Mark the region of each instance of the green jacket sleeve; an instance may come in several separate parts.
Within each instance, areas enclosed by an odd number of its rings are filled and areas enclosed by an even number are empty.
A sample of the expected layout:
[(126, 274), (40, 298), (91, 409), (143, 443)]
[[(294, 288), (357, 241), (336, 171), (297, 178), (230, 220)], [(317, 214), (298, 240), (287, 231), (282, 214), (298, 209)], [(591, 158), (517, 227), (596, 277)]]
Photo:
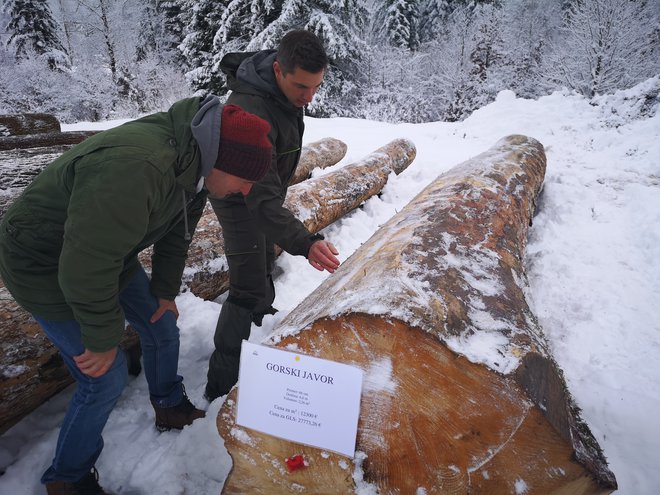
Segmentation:
[[(75, 173), (65, 225), (63, 245), (59, 262), (59, 283), (67, 302), (81, 326), (83, 344), (90, 350), (97, 352), (107, 351), (120, 342), (124, 329), (124, 315), (118, 302), (119, 276), (123, 268), (125, 259), (141, 241), (148, 229), (150, 212), (154, 204), (159, 204), (159, 186), (164, 179), (163, 174), (153, 167), (142, 162), (127, 160), (108, 160), (104, 162), (85, 156), (76, 166)], [(127, 179), (118, 181), (117, 176)]]

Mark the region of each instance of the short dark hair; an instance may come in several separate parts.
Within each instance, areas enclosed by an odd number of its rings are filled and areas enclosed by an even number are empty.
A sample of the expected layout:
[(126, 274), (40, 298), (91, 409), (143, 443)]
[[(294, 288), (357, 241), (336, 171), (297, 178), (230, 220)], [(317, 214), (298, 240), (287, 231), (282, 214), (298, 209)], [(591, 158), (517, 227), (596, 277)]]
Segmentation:
[(308, 72), (315, 74), (325, 69), (328, 64), (328, 58), (324, 48), (319, 38), (312, 32), (305, 30), (293, 30), (285, 34), (279, 45), (276, 58), (280, 65), (283, 74), (285, 75), (294, 71), (297, 67)]

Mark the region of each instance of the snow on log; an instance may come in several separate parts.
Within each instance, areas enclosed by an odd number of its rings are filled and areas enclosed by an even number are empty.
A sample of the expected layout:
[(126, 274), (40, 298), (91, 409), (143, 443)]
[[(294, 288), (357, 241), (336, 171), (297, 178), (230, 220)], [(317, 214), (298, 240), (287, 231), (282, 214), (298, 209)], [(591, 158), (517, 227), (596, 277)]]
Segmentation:
[(54, 115), (42, 113), (25, 113), (21, 114), (0, 114), (0, 137), (54, 132), (61, 132), (60, 123)]
[[(601, 494), (613, 492), (618, 486), (595, 439), (581, 418), (537, 321), (525, 299), (526, 278), (523, 263), (526, 235), (545, 172), (545, 156), (542, 144), (524, 136), (508, 136), (486, 152), (441, 175), (371, 237), (331, 276), (278, 325), (266, 344), (361, 367), (365, 371), (355, 458), (350, 460), (333, 453), (282, 440), (235, 425), (236, 388), (229, 395), (218, 415), (218, 429), (234, 462), (222, 493), (278, 494), (291, 493), (355, 493), (357, 484), (368, 484), (376, 493), (477, 494), (510, 493), (541, 494)], [(304, 455), (308, 467), (288, 473), (283, 459), (296, 454)]]
[[(310, 179), (290, 187), (284, 204), (311, 232), (316, 233), (356, 208), (372, 196), (379, 193), (387, 182), (390, 173), (399, 174), (409, 166), (415, 158), (416, 148), (410, 140), (397, 139), (373, 152), (359, 162), (348, 165), (320, 177)], [(196, 296), (206, 299), (214, 299), (227, 290), (229, 285), (229, 277), (220, 225), (211, 208), (207, 205), (205, 212), (196, 230), (189, 253), (188, 266), (184, 275), (186, 284)], [(145, 252), (141, 260), (145, 265), (149, 265), (149, 254)]]
[[(32, 411), (72, 383), (74, 383), (59, 353), (33, 318), (17, 304), (0, 280), (0, 356), (0, 435)], [(139, 343), (137, 333), (130, 328), (126, 331), (121, 346), (134, 356), (139, 354)]]
[(301, 182), (311, 177), (313, 169), (318, 168), (325, 168), (336, 164), (345, 156), (347, 149), (347, 145), (343, 142), (337, 139), (328, 137), (309, 144), (302, 148), (299, 162), (293, 176), (289, 182), (290, 186)]
[[(0, 137), (0, 151), (31, 148), (70, 145), (75, 145), (100, 131), (68, 131), (66, 132), (48, 132), (35, 134), (10, 136)], [(48, 164), (44, 162), (44, 166)]]

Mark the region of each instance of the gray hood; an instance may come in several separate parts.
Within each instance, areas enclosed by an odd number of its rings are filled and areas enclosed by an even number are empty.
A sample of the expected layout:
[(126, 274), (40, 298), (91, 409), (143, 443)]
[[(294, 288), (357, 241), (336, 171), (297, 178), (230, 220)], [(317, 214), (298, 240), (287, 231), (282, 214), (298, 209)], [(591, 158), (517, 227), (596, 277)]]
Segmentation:
[(220, 101), (218, 97), (214, 95), (208, 95), (204, 100), (200, 102), (200, 108), (191, 121), (191, 130), (200, 150), (201, 156), (201, 175), (206, 178), (210, 173), (216, 162), (219, 150), (220, 139), (221, 119), (222, 113), (224, 106)]
[(248, 84), (259, 90), (269, 94), (276, 98), (286, 102), (288, 101), (277, 85), (273, 68), (273, 63), (276, 58), (276, 50), (263, 50), (245, 59), (240, 65), (237, 70), (236, 75), (237, 80)]

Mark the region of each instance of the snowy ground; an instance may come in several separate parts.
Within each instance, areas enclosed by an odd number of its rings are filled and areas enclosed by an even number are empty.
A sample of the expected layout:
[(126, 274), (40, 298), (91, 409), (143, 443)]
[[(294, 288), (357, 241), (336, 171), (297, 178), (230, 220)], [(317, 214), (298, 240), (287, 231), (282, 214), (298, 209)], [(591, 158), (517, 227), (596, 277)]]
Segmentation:
[[(530, 135), (545, 144), (548, 162), (544, 189), (527, 248), (530, 305), (536, 312), (583, 415), (602, 447), (617, 478), (621, 495), (654, 495), (660, 490), (658, 447), (660, 439), (660, 313), (657, 309), (660, 299), (660, 116), (639, 118), (643, 102), (638, 96), (643, 89), (660, 85), (657, 77), (635, 89), (599, 100), (597, 106), (576, 95), (556, 93), (536, 101), (520, 99), (504, 91), (494, 103), (478, 111), (463, 123), (393, 124), (350, 119), (307, 119), (306, 143), (331, 135), (348, 143), (348, 155), (337, 167), (356, 161), (394, 138), (407, 137), (417, 145), (417, 158), (403, 174), (391, 178), (383, 193), (323, 232), (345, 259), (441, 172), (489, 148), (503, 136), (515, 133)], [(218, 494), (232, 463), (216, 430), (215, 420), (222, 398), (209, 405), (201, 398), (220, 302), (204, 301), (187, 292), (178, 298), (182, 339), (180, 369), (193, 402), (208, 409), (208, 417), (181, 432), (156, 433), (143, 375), (131, 381), (105, 429), (105, 449), (97, 465), (103, 486), (120, 494)], [(71, 389), (67, 389), (0, 437), (0, 494), (45, 494), (38, 480), (50, 461)], [(253, 328), (252, 342), (260, 342), (276, 324), (329, 275), (314, 271), (304, 259), (283, 255), (278, 262), (284, 272), (276, 281), (278, 315), (265, 317), (263, 328)], [(361, 484), (360, 495), (376, 493), (372, 486)], [(65, 130), (95, 127), (81, 124)]]

